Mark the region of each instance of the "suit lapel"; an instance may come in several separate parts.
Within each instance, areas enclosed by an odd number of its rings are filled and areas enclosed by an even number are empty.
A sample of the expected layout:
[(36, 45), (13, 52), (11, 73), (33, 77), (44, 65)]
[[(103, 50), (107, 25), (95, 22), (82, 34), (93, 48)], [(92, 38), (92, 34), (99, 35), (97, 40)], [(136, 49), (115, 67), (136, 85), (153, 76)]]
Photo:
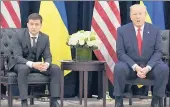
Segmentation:
[(137, 41), (135, 29), (132, 23), (131, 24), (131, 28), (130, 26), (131, 30), (129, 30), (133, 33), (129, 33), (133, 35), (131, 35), (132, 37), (132, 42), (135, 49), (137, 53), (138, 54), (139, 54), (138, 50), (138, 46)]
[(25, 36), (27, 47), (28, 45), (29, 52), (31, 48), (31, 43), (30, 36), (28, 30), (27, 31), (25, 35), (26, 37)]
[(37, 46), (36, 50), (37, 48), (36, 53), (36, 58), (38, 61), (38, 57), (40, 53), (40, 51), (41, 47), (40, 49), (41, 45), (43, 45), (43, 37), (40, 32), (37, 40), (36, 48)]
[(145, 49), (147, 46), (147, 38), (148, 38), (150, 34), (150, 30), (148, 24), (146, 22), (144, 27), (143, 34), (143, 38), (142, 51), (142, 56), (144, 53)]

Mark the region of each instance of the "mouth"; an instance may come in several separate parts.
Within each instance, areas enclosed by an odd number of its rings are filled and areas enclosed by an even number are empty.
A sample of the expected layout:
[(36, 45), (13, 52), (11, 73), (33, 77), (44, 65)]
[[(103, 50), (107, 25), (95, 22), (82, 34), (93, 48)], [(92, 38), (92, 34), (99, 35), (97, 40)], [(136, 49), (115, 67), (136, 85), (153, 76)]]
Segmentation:
[(36, 32), (36, 30), (32, 30), (32, 32)]
[(140, 23), (140, 20), (137, 20), (137, 23)]

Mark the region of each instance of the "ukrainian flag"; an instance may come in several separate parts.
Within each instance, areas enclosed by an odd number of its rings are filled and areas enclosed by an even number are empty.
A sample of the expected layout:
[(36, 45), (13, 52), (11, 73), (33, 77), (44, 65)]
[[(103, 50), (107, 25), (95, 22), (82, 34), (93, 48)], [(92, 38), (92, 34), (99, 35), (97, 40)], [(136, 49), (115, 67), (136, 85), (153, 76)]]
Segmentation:
[[(60, 62), (62, 60), (71, 60), (71, 51), (70, 47), (66, 45), (66, 42), (68, 38), (69, 34), (68, 35), (67, 24), (67, 18), (64, 1), (41, 1), (40, 10), (40, 16), (41, 14), (43, 18), (42, 27), (41, 31), (49, 35), (50, 42), (50, 46), (52, 55), (53, 64), (61, 65)], [(64, 73), (66, 76), (69, 72), (69, 71)]]
[(147, 15), (146, 22), (152, 23), (153, 24), (157, 26), (161, 29), (163, 29), (161, 30), (165, 29), (164, 13), (163, 1), (140, 1), (141, 6), (142, 5), (145, 5), (147, 9)]

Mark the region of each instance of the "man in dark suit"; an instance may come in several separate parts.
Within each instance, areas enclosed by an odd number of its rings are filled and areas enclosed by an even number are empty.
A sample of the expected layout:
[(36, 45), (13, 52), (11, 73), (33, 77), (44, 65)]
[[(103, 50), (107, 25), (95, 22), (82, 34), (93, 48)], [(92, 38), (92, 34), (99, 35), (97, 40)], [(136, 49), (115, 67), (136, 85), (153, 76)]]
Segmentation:
[(169, 69), (167, 65), (163, 63), (162, 59), (162, 52), (161, 45), (162, 41), (161, 39), (160, 30), (153, 25), (145, 22), (146, 14), (146, 7), (138, 4), (136, 4), (130, 7), (130, 17), (132, 21), (132, 23), (130, 23), (118, 28), (117, 31), (118, 36), (117, 41), (116, 47), (117, 49), (118, 62), (115, 66), (114, 71), (114, 87), (115, 103), (115, 107), (124, 107), (123, 104), (123, 94), (125, 85), (125, 81), (128, 79), (143, 78), (154, 79), (155, 83), (153, 90), (153, 96), (152, 100), (151, 107), (160, 107), (158, 106), (159, 102), (159, 98), (160, 99), (165, 96), (165, 90), (168, 80), (169, 73)]
[[(51, 102), (51, 107), (59, 107), (57, 100), (60, 94), (60, 72), (61, 72), (60, 68), (56, 65), (52, 64), (52, 56), (50, 50), (50, 48), (49, 37), (45, 34), (41, 32), (40, 31), (42, 23), (42, 18), (39, 14), (35, 13), (34, 13), (30, 15), (29, 14), (27, 25), (28, 29), (25, 29), (17, 33), (16, 34), (16, 39), (14, 47), (14, 56), (17, 62), (17, 63), (14, 67), (14, 71), (16, 71), (18, 75), (18, 84), (20, 95), (22, 102), (22, 107), (28, 107), (27, 101), (28, 95), (28, 82), (27, 78), (28, 74), (34, 72), (38, 72), (43, 73), (47, 75), (50, 75), (50, 82)], [(43, 58), (43, 62), (42, 60)]]

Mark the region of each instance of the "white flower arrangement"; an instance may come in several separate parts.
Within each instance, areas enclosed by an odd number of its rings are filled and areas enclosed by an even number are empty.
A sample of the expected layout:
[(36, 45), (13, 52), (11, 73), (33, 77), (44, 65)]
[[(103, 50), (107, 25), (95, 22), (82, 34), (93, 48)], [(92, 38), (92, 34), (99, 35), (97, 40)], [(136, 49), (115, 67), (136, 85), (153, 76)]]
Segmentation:
[(96, 33), (95, 32), (80, 30), (82, 31), (79, 31), (69, 36), (67, 43), (67, 45), (71, 46), (72, 47), (80, 47), (84, 48), (82, 47), (87, 48), (97, 49), (99, 48), (101, 43), (97, 37)]

